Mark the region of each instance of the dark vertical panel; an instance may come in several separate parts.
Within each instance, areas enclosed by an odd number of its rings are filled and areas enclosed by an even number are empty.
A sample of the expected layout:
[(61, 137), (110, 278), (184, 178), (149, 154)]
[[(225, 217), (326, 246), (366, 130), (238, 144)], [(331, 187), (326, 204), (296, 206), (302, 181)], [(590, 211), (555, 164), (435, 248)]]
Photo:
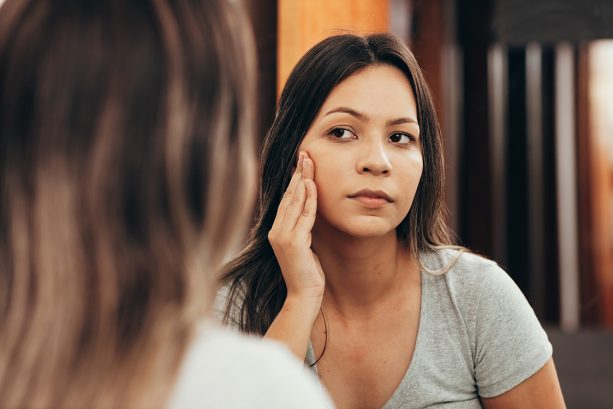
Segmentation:
[(557, 209), (556, 202), (557, 198), (555, 169), (556, 165), (555, 160), (554, 80), (554, 51), (552, 47), (544, 47), (542, 63), (543, 73), (542, 93), (543, 97), (543, 136), (544, 156), (543, 160), (544, 176), (544, 197), (545, 255), (544, 259), (545, 271), (545, 291), (542, 295), (545, 299), (545, 313), (544, 320), (548, 322), (558, 322), (560, 317), (559, 280), (557, 225)]
[(511, 47), (508, 54), (508, 121), (506, 158), (507, 168), (507, 238), (508, 272), (529, 299), (533, 296), (530, 286), (529, 255), (528, 202), (527, 169), (528, 165), (527, 157), (526, 106), (525, 48)]
[(491, 2), (487, 0), (458, 0), (458, 32), (463, 55), (464, 122), (462, 132), (462, 165), (460, 212), (460, 237), (465, 245), (477, 252), (490, 256), (493, 254), (492, 208), (490, 152), (487, 77), (487, 52), (490, 41)]
[(276, 106), (276, 77), (277, 55), (277, 0), (245, 0), (246, 8), (252, 23), (255, 36), (258, 62), (258, 74), (257, 107), (258, 123), (256, 128), (258, 133), (258, 142), (260, 143), (273, 120)]

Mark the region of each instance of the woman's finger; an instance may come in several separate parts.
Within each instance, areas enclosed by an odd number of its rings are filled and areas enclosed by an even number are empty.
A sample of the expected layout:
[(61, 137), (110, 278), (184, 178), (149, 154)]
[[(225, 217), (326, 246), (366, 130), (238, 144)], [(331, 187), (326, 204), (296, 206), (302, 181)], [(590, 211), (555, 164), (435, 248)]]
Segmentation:
[(315, 169), (313, 160), (310, 157), (307, 152), (304, 152), (303, 166), (303, 170), (302, 177), (305, 179), (309, 179), (314, 180), (315, 175), (314, 174)]
[(302, 212), (294, 230), (298, 233), (310, 234), (316, 218), (317, 208), (317, 191), (315, 183), (312, 179), (305, 179), (304, 182), (306, 193), (306, 197)]
[(299, 182), (303, 176), (304, 164), (304, 160), (306, 156), (305, 152), (299, 152), (297, 165), (293, 175), (287, 187), (285, 196), (289, 195), (294, 194), (299, 183)]
[(286, 210), (292, 198), (295, 193), (297, 187), (302, 178), (304, 158), (304, 153), (300, 151), (296, 169), (284, 194), (280, 202), (275, 219), (275, 223), (282, 222), (285, 216)]
[(294, 194), (288, 204), (286, 210), (285, 216), (282, 221), (282, 225), (284, 226), (284, 229), (293, 230), (300, 218), (303, 212), (306, 196), (306, 188), (304, 179), (299, 182), (299, 183)]

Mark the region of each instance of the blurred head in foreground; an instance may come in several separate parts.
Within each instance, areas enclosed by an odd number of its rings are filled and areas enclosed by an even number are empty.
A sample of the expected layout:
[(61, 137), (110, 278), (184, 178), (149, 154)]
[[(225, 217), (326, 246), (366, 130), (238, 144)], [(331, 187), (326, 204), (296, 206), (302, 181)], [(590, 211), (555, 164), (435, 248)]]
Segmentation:
[(211, 302), (217, 265), (238, 239), (249, 214), (253, 190), (254, 165), (252, 131), (253, 57), (249, 25), (233, 0), (114, 0), (102, 1), (68, 0), (6, 0), (0, 8), (0, 407), (163, 407), (194, 327)]

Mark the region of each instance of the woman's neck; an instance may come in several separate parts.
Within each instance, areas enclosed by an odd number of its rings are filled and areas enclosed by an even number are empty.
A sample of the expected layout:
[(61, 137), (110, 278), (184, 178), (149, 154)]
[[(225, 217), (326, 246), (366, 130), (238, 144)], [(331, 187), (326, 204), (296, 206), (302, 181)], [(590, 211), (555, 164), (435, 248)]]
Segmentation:
[(381, 237), (356, 238), (339, 231), (329, 231), (313, 231), (313, 250), (319, 258), (326, 277), (326, 288), (324, 296), (324, 305), (335, 309), (342, 315), (348, 318), (355, 316), (363, 318), (374, 315), (393, 305), (404, 292), (407, 286), (420, 285), (419, 268), (407, 247), (397, 240), (395, 230)]

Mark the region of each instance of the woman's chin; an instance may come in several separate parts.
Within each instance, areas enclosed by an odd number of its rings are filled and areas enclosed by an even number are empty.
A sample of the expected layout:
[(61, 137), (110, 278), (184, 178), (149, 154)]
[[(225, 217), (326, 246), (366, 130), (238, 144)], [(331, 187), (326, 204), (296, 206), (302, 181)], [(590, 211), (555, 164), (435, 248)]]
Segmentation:
[(383, 237), (391, 233), (395, 233), (396, 226), (384, 218), (371, 216), (362, 216), (357, 220), (352, 220), (349, 222), (339, 224), (338, 228), (348, 235), (353, 237), (362, 239)]

